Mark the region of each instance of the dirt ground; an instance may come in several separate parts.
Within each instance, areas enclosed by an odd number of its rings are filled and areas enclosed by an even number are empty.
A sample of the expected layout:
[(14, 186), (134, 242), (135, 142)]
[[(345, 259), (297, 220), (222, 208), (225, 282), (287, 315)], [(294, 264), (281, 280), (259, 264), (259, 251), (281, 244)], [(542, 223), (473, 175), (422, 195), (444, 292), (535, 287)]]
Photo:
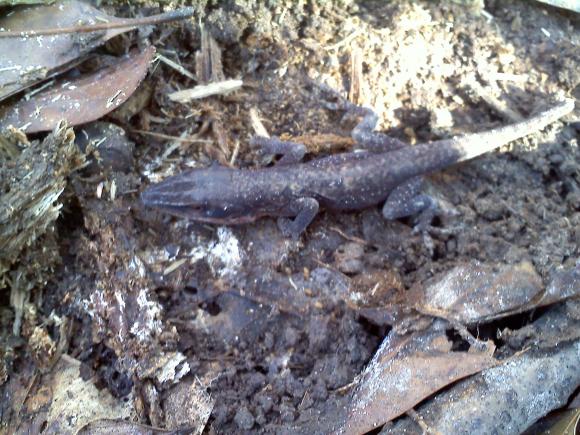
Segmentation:
[[(168, 93), (197, 84), (163, 62), (157, 62), (130, 102), (102, 120), (120, 126), (133, 145), (120, 138), (111, 157), (119, 166), (106, 172), (90, 167), (71, 179), (64, 194), (64, 206), (55, 231), (60, 260), (43, 289), (33, 289), (35, 313), (26, 312), (22, 335), (44, 322), (53, 343), (66, 337), (66, 353), (80, 362), (80, 375), (118, 400), (132, 403), (134, 419), (157, 428), (180, 424), (177, 409), (196, 387), (201, 390), (199, 401), (212, 404), (205, 433), (330, 433), (359, 376), (393, 325), (393, 303), (405, 298), (408, 290), (460, 265), (478, 262), (496, 265), (530, 264), (545, 284), (556, 267), (575, 267), (580, 254), (580, 164), (578, 111), (544, 129), (501, 150), (428, 177), (427, 190), (442, 203), (446, 213), (434, 221), (433, 250), (413, 231), (414, 220), (385, 221), (378, 207), (351, 213), (321, 212), (298, 242), (283, 238), (272, 218), (241, 226), (219, 227), (186, 221), (143, 207), (137, 195), (147, 186), (186, 169), (218, 161), (242, 167), (264, 164), (248, 141), (255, 133), (254, 110), (269, 134), (306, 143), (313, 157), (340, 151), (353, 145), (330, 134), (349, 138), (353, 123), (326, 105), (322, 82), (359, 104), (374, 108), (380, 117), (379, 130), (412, 144), (493, 128), (531, 116), (562, 96), (580, 98), (580, 38), (578, 15), (534, 2), (491, 0), (484, 7), (450, 2), (363, 1), (359, 2), (228, 2), (206, 6), (201, 23), (220, 48), (224, 78), (243, 78), (244, 88), (227, 95), (185, 104), (169, 101)], [(194, 55), (201, 47), (201, 32), (196, 20), (139, 31), (162, 55), (199, 74)], [(476, 326), (480, 338), (493, 340), (501, 357), (516, 353), (497, 332), (524, 328), (544, 311), (535, 311)], [(10, 377), (24, 376), (43, 364), (43, 349), (21, 342), (13, 344)], [(138, 8), (103, 5), (116, 15), (130, 15)], [(68, 319), (65, 330), (45, 319), (54, 316)], [(103, 51), (118, 49), (111, 43)]]

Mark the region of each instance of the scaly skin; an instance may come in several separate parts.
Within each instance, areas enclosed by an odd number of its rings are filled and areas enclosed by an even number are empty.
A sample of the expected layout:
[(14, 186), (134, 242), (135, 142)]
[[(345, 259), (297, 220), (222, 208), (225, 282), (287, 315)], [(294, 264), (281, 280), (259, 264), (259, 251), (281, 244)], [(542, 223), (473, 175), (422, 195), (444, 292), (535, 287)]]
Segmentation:
[[(492, 130), (414, 146), (407, 146), (389, 137), (373, 131), (377, 118), (370, 109), (353, 108), (366, 116), (353, 131), (353, 136), (358, 143), (370, 149), (382, 148), (384, 152), (358, 152), (341, 154), (313, 160), (305, 163), (292, 163), (292, 158), (285, 159), (284, 163), (291, 163), (256, 169), (234, 169), (215, 165), (202, 169), (196, 169), (171, 177), (156, 185), (151, 186), (142, 193), (141, 198), (145, 205), (193, 220), (217, 224), (241, 224), (266, 216), (280, 217), (279, 224), (285, 234), (297, 238), (314, 218), (320, 207), (337, 210), (358, 210), (387, 201), (382, 213), (388, 218), (396, 218), (421, 212), (434, 206), (427, 196), (417, 194), (421, 176), (478, 156), (541, 129), (573, 110), (574, 100), (566, 100), (525, 121)], [(295, 152), (298, 145), (273, 139), (256, 139), (279, 154), (284, 147)], [(298, 160), (303, 152), (303, 148), (292, 154)]]

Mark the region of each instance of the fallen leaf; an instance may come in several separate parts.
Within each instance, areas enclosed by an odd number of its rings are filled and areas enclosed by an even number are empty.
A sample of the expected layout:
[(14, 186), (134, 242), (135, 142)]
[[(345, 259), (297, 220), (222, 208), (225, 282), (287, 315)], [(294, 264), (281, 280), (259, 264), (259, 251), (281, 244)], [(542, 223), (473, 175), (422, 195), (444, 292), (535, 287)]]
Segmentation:
[(580, 295), (580, 261), (578, 261), (574, 267), (568, 268), (560, 267), (553, 271), (550, 276), (550, 280), (545, 291), (537, 302), (539, 306), (543, 306)]
[(85, 425), (91, 421), (103, 418), (122, 419), (135, 417), (132, 400), (124, 401), (117, 400), (106, 390), (99, 391), (93, 382), (82, 380), (80, 373), (80, 362), (67, 355), (63, 355), (51, 371), (43, 376), (33, 385), (28, 394), (15, 424), (15, 433), (74, 434)]
[[(109, 29), (101, 32), (64, 34), (47, 36), (24, 35), (19, 38), (0, 38), (0, 101), (24, 89), (70, 68), (72, 63), (96, 47), (101, 45), (113, 37), (132, 29), (132, 26), (119, 29)], [(86, 3), (74, 0), (57, 2), (51, 5), (30, 6), (16, 9), (0, 19), (0, 28), (4, 31), (39, 31), (47, 28), (64, 27), (101, 22), (111, 23), (125, 21), (105, 14)]]
[[(580, 387), (580, 340), (576, 339), (572, 341), (562, 340), (553, 342), (553, 346), (545, 348), (532, 348), (526, 352), (521, 352), (503, 362), (455, 385), (417, 409), (418, 418), (429, 428), (429, 433), (451, 434), (494, 433), (520, 434), (537, 420), (552, 411), (566, 405), (570, 397)], [(536, 337), (540, 338), (553, 330), (573, 329), (577, 331), (580, 327), (578, 320), (565, 316), (562, 310), (555, 307), (534, 323), (538, 331)], [(384, 427), (380, 434), (424, 433), (416, 424), (416, 419), (403, 418)]]
[(561, 8), (567, 9), (573, 11), (577, 13), (580, 13), (580, 5), (577, 0), (536, 0), (542, 3)]
[(492, 356), (495, 346), (489, 343), (481, 343), (481, 349), (470, 348), (468, 352), (452, 351), (452, 344), (447, 338), (443, 322), (438, 322), (439, 327), (430, 330), (401, 335), (391, 333), (386, 338), (363, 373), (362, 378), (352, 398), (345, 423), (341, 426), (341, 431), (348, 434), (365, 433), (401, 415), (438, 390), (460, 379), (495, 365), (496, 361)]
[(133, 51), (124, 57), (116, 64), (85, 76), (73, 81), (59, 81), (50, 88), (40, 92), (28, 99), (23, 99), (9, 109), (0, 122), (0, 129), (12, 125), (20, 128), (28, 133), (51, 130), (64, 118), (71, 125), (83, 124), (97, 119), (116, 108), (129, 98), (146, 75), (149, 64), (153, 58), (155, 51), (154, 47), (149, 47), (140, 52)]
[(188, 435), (194, 432), (192, 428), (183, 428), (179, 430), (167, 430), (119, 419), (100, 419), (89, 423), (80, 429), (77, 433), (77, 435), (106, 435), (113, 434), (136, 435), (160, 435), (164, 434), (177, 435)]
[[(501, 265), (497, 267), (476, 262), (457, 266), (452, 270), (410, 290), (408, 294), (409, 299), (420, 313), (444, 318), (448, 320), (469, 324), (496, 319), (531, 309), (538, 305), (543, 298), (545, 303), (549, 298), (544, 298), (544, 287), (541, 279), (531, 263), (525, 262), (515, 265)], [(555, 298), (551, 296), (549, 300), (554, 302)]]

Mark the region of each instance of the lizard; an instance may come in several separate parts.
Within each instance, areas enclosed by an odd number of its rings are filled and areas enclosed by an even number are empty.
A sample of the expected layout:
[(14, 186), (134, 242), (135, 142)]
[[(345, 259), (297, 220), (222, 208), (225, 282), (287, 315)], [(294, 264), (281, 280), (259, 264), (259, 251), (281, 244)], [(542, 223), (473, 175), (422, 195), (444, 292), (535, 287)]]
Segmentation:
[(375, 130), (379, 117), (371, 109), (343, 101), (343, 107), (362, 117), (350, 134), (362, 150), (332, 155), (301, 163), (306, 150), (304, 145), (275, 138), (255, 137), (250, 144), (261, 146), (265, 153), (283, 155), (275, 166), (237, 169), (216, 164), (203, 168), (196, 168), (168, 178), (148, 188), (141, 193), (141, 203), (170, 214), (212, 224), (244, 224), (266, 216), (277, 217), (279, 228), (286, 237), (298, 239), (322, 207), (333, 210), (357, 210), (383, 203), (382, 214), (387, 220), (419, 215), (423, 230), (437, 213), (437, 202), (421, 192), (423, 176), (484, 154), (545, 127), (573, 110), (575, 100), (565, 99), (550, 108), (522, 121), (479, 133), (472, 133), (412, 146)]

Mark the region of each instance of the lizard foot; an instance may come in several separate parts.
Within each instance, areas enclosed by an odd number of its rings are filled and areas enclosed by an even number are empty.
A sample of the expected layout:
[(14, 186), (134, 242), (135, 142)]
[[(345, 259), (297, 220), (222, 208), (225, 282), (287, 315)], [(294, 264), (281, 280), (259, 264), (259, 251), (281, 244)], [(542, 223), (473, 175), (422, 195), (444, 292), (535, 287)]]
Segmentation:
[(352, 117), (357, 118), (361, 118), (352, 131), (351, 136), (359, 148), (375, 153), (384, 153), (407, 147), (408, 145), (404, 142), (395, 138), (379, 132), (374, 131), (377, 125), (379, 118), (372, 108), (357, 105), (351, 102), (335, 90), (324, 84), (319, 84), (320, 89), (331, 97), (335, 99), (335, 102), (325, 101), (321, 103), (329, 110), (337, 111), (341, 110), (345, 112), (341, 122)]
[(288, 210), (292, 213), (296, 213), (296, 217), (293, 219), (282, 217), (278, 218), (278, 226), (285, 237), (290, 237), (294, 240), (298, 240), (302, 232), (304, 231), (318, 213), (319, 205), (315, 198), (304, 197), (306, 198), (298, 198), (292, 201), (288, 206)]

